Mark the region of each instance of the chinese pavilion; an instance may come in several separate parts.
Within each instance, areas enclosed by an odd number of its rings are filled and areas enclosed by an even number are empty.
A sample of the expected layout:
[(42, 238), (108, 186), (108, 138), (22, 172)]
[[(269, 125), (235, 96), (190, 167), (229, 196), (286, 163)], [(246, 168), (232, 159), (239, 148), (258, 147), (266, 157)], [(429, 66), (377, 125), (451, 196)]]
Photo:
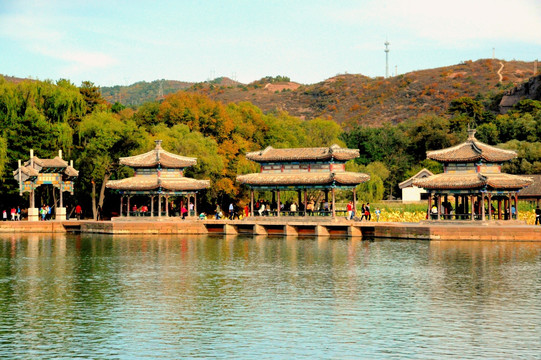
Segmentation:
[[(475, 137), (475, 130), (468, 130), (468, 137), (467, 141), (456, 146), (440, 150), (427, 152), (427, 158), (443, 163), (444, 167), (444, 173), (413, 181), (414, 185), (424, 188), (429, 192), (428, 203), (429, 212), (433, 207), (433, 199), (437, 211), (431, 215), (437, 220), (454, 218), (451, 214), (452, 206), (449, 200), (449, 196), (455, 197), (454, 219), (485, 220), (486, 214), (490, 220), (493, 216), (499, 219), (510, 219), (518, 214), (517, 199), (519, 190), (531, 184), (532, 180), (526, 177), (502, 173), (501, 166), (503, 162), (511, 160), (517, 156), (515, 151), (502, 149), (479, 142)], [(493, 201), (497, 201), (497, 209), (493, 207)]]
[[(256, 173), (237, 176), (237, 180), (251, 189), (251, 213), (253, 217), (254, 205), (254, 190), (261, 191), (272, 191), (277, 194), (277, 209), (281, 209), (280, 198), (280, 191), (298, 191), (299, 204), (304, 204), (304, 209), (307, 209), (307, 189), (319, 189), (325, 191), (325, 200), (328, 201), (328, 192), (332, 193), (332, 215), (335, 216), (335, 189), (345, 189), (353, 191), (354, 209), (356, 205), (355, 187), (360, 184), (369, 180), (369, 176), (365, 174), (345, 171), (345, 163), (349, 160), (359, 157), (359, 149), (342, 148), (336, 144), (329, 147), (275, 149), (269, 146), (266, 149), (246, 154), (247, 159), (260, 163), (261, 167), (260, 172)], [(304, 191), (304, 202), (301, 197), (301, 191)], [(276, 213), (280, 217), (280, 210)]]
[(111, 180), (106, 183), (107, 188), (119, 191), (121, 195), (120, 208), (120, 217), (123, 213), (123, 201), (125, 196), (127, 199), (127, 216), (130, 216), (130, 197), (137, 195), (148, 195), (150, 198), (150, 215), (154, 217), (154, 198), (158, 197), (158, 217), (162, 217), (162, 202), (165, 198), (165, 216), (169, 216), (169, 197), (174, 196), (186, 196), (189, 203), (193, 200), (195, 214), (197, 214), (197, 193), (201, 190), (210, 187), (210, 180), (198, 180), (184, 177), (184, 169), (197, 163), (196, 158), (180, 156), (166, 151), (161, 147), (161, 140), (157, 140), (156, 145), (154, 149), (146, 153), (134, 156), (120, 158), (120, 164), (135, 168), (135, 176), (119, 180)]
[(66, 161), (62, 159), (62, 151), (59, 149), (59, 155), (52, 159), (41, 159), (35, 156), (32, 149), (30, 151), (30, 159), (22, 165), (20, 159), (18, 162), (18, 168), (13, 173), (14, 178), (18, 181), (20, 196), (25, 192), (30, 192), (30, 202), (28, 212), (28, 221), (37, 221), (39, 217), (39, 209), (35, 207), (35, 189), (42, 185), (53, 185), (54, 188), (58, 188), (60, 193), (59, 202), (59, 206), (55, 206), (55, 216), (56, 220), (66, 220), (66, 209), (63, 205), (63, 192), (69, 192), (73, 195), (74, 186), (73, 181), (78, 175), (78, 171), (73, 168), (73, 161), (68, 165)]

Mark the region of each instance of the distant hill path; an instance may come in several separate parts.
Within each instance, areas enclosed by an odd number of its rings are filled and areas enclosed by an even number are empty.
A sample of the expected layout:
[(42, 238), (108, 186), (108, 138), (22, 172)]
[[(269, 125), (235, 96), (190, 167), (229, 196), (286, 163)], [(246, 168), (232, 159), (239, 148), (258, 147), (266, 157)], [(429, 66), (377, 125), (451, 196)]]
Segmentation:
[(497, 73), (499, 77), (499, 82), (501, 83), (503, 79), (503, 77), (501, 73), (502, 69), (503, 71), (504, 65), (502, 62), (499, 62), (501, 66)]

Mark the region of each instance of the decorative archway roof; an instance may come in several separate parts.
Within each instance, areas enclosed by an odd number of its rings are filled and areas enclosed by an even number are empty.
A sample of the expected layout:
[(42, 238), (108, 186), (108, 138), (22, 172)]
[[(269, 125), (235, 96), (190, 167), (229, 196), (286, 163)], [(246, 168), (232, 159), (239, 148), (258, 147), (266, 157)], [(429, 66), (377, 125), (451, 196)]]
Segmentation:
[(482, 143), (475, 138), (475, 130), (469, 130), (469, 135), (466, 141), (458, 145), (440, 150), (428, 151), (427, 154), (427, 158), (437, 161), (447, 163), (462, 163), (475, 162), (481, 160), (491, 163), (499, 163), (510, 160), (516, 157), (517, 155), (516, 151), (502, 149)]

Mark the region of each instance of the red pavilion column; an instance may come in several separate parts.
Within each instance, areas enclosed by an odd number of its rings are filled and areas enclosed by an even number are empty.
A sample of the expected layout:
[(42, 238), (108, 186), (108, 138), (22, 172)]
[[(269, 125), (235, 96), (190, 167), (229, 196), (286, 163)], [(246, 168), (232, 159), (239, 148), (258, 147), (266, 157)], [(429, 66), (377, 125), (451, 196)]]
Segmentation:
[(281, 216), (280, 214), (281, 206), (281, 202), (280, 191), (278, 188), (277, 193), (277, 216)]

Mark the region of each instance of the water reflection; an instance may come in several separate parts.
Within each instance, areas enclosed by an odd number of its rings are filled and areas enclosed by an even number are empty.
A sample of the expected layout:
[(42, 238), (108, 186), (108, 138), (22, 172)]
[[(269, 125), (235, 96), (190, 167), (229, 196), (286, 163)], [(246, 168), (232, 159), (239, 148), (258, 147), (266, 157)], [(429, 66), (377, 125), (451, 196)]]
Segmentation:
[(45, 235), (0, 236), (0, 357), (23, 358), (188, 358), (192, 357), (231, 358), (458, 358), (534, 358), (540, 350), (541, 319), (539, 294), (541, 289), (541, 243), (386, 241), (367, 241), (331, 238), (149, 236), (46, 236)]

